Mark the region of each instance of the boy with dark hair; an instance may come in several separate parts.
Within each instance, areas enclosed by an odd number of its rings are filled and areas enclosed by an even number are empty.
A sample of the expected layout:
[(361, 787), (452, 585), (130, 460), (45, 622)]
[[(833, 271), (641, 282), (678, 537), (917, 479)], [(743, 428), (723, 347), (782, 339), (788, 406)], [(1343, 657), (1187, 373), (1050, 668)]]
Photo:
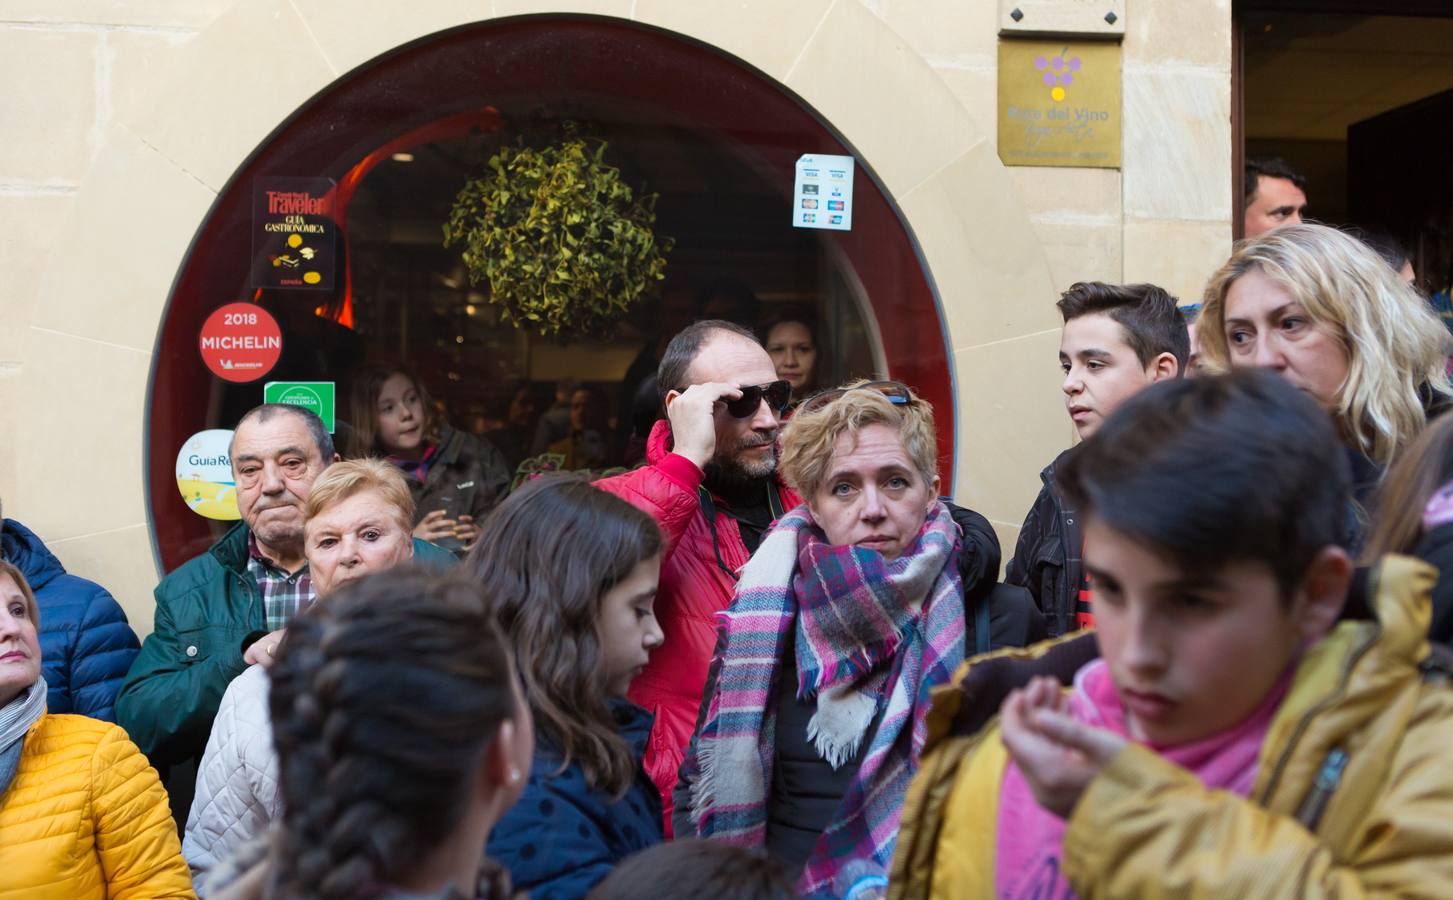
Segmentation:
[[(1081, 440), (1090, 437), (1121, 404), (1151, 383), (1184, 375), (1190, 354), (1189, 332), (1173, 296), (1153, 284), (1119, 285), (1091, 282), (1072, 285), (1056, 304), (1064, 320), (1059, 359), (1065, 378), (1062, 385), (1067, 409)], [(1076, 451), (1072, 446), (1041, 472), (1043, 487), (1026, 518), (1005, 581), (1028, 589), (1047, 621), (1051, 638), (1092, 624), (1080, 559), (1081, 539), (1073, 507), (1066, 503), (1054, 486), (1054, 472)]]
[[(1096, 631), (1019, 653), (982, 658), (937, 698), (934, 714), (947, 724), (925, 749), (905, 806), (889, 897), (1223, 897), (1444, 896), (1453, 878), (1453, 773), (1444, 762), (1453, 734), (1453, 668), (1425, 642), (1435, 570), (1413, 559), (1391, 556), (1357, 577), (1339, 538), (1351, 476), (1333, 424), (1312, 399), (1265, 370), (1159, 384), (1133, 399), (1060, 470), (1060, 484), (1084, 519), (1086, 565), (1095, 579)], [(1187, 487), (1184, 460), (1197, 459), (1196, 485)]]

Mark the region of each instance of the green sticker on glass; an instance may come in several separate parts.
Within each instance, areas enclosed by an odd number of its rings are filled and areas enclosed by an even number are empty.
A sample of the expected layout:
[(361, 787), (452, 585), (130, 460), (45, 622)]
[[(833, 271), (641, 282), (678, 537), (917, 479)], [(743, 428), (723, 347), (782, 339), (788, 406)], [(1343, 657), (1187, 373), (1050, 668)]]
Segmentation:
[(269, 382), (264, 385), (264, 402), (291, 404), (308, 409), (320, 417), (330, 434), (335, 433), (335, 382)]

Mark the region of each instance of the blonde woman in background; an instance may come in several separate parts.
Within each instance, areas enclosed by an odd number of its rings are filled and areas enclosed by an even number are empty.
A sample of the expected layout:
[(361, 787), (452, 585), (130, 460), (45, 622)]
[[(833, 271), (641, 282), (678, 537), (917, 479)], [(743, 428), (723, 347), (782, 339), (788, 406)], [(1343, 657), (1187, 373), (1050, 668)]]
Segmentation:
[(1281, 228), (1241, 244), (1206, 287), (1199, 325), (1201, 365), (1214, 372), (1243, 367), (1268, 367), (1317, 400), (1334, 417), (1353, 466), (1353, 497), (1365, 507), (1384, 470), (1421, 433), (1430, 412), (1437, 412), (1453, 399), (1453, 391), (1444, 370), (1450, 336), (1424, 300), (1368, 245), (1328, 226), (1304, 224)]

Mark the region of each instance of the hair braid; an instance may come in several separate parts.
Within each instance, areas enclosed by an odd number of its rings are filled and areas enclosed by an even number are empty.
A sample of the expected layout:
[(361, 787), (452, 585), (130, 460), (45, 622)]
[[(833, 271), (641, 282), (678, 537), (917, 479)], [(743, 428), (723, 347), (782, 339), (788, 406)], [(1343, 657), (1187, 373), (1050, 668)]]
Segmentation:
[(509, 656), (475, 588), (463, 582), (395, 569), (347, 584), (291, 624), (273, 667), (270, 700), (284, 812), (274, 837), (269, 897), (325, 899), (367, 897), (409, 875), (462, 818), (480, 756), (502, 721), (516, 711)]

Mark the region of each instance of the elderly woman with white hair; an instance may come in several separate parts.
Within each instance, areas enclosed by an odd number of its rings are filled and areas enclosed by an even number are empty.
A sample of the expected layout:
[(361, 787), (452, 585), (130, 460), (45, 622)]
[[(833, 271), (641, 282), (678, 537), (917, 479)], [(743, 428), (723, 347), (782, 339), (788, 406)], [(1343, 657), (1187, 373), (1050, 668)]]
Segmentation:
[(736, 596), (722, 624), (701, 716), (677, 788), (675, 832), (764, 848), (798, 876), (797, 889), (805, 896), (845, 896), (854, 885), (881, 882), (892, 855), (898, 817), (924, 739), (931, 689), (946, 682), (970, 650), (990, 647), (987, 599), (968, 615), (959, 570), (961, 535), (938, 492), (936, 438), (930, 405), (896, 382), (858, 382), (808, 398), (783, 430), (780, 472), (805, 503), (779, 520), (742, 572)]
[[(268, 678), (265, 664), (250, 666), (230, 684), (223, 697), (198, 773), (197, 785), (183, 840), (183, 852), (199, 884), (201, 876), (265, 830), (280, 813), (277, 766), (268, 711)], [(333, 463), (314, 483), (304, 507), (304, 551), (319, 602), (326, 602), (326, 595), (347, 581), (412, 561), (414, 553), (413, 528), (414, 504), (408, 484), (397, 468), (376, 458)]]

